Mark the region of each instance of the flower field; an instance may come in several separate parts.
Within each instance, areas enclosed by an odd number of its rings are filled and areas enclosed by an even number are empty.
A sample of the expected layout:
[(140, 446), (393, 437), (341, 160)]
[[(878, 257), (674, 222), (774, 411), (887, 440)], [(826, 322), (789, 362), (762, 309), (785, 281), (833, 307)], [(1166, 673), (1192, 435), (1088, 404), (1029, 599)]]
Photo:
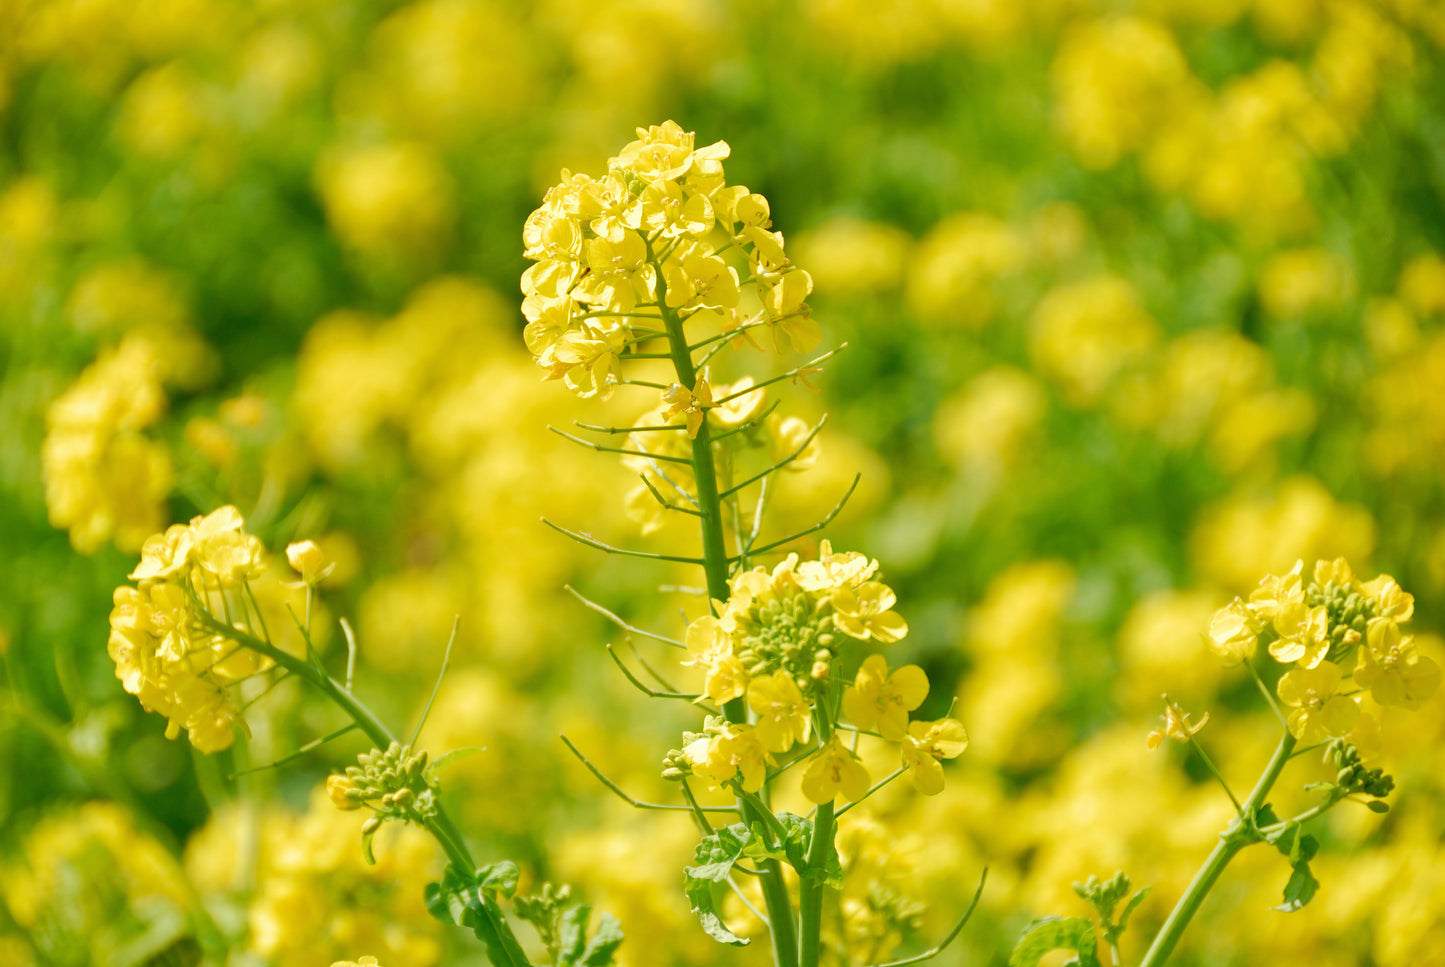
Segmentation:
[(1438, 693), (1445, 629), (1445, 7), (1434, 0), (793, 0), (259, 0), (0, 1), (0, 962), (5, 967), (629, 967), (959, 965), (1412, 967), (1445, 962), (1445, 708)]

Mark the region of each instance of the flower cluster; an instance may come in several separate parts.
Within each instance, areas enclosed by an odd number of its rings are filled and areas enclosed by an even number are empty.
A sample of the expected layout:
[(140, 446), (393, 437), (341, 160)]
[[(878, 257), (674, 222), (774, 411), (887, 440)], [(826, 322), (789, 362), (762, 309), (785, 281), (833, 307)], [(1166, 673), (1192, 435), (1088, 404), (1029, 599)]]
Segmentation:
[(1388, 574), (1360, 583), (1344, 558), (1316, 563), (1310, 580), (1305, 579), (1301, 560), (1285, 575), (1267, 575), (1247, 600), (1237, 599), (1214, 615), (1206, 640), (1217, 654), (1232, 660), (1247, 661), (1264, 641), (1272, 658), (1289, 667), (1278, 683), (1279, 700), (1288, 708), (1289, 730), (1302, 741), (1315, 742), (1331, 737), (1371, 735), (1376, 725), (1360, 708), (1364, 692), (1380, 705), (1417, 709), (1439, 686), (1440, 670), (1432, 660), (1418, 653), (1411, 638), (1399, 627), (1413, 616), (1414, 600)]
[(908, 713), (921, 705), (930, 687), (923, 669), (909, 665), (890, 673), (882, 655), (867, 656), (849, 688), (833, 675), (841, 659), (839, 634), (859, 641), (896, 642), (907, 634), (907, 624), (893, 609), (895, 593), (874, 578), (879, 564), (856, 552), (835, 553), (825, 539), (816, 561), (800, 562), (794, 553), (770, 570), (760, 567), (733, 575), (729, 600), (716, 605), (717, 614), (699, 618), (690, 625), (685, 639), (694, 665), (703, 670), (703, 698), (719, 706), (743, 699), (751, 713), (748, 724), (710, 717), (702, 734), (692, 734), (675, 762), (715, 783), (738, 782), (745, 792), (758, 791), (775, 756), (818, 738), (802, 777), (802, 791), (812, 802), (831, 802), (840, 792), (852, 801), (862, 798), (872, 783), (866, 767), (835, 730), (833, 718), (839, 705), (853, 728), (901, 745), (902, 765), (911, 769), (918, 789), (931, 794), (942, 790), (941, 759), (958, 756), (968, 741), (962, 727), (952, 720), (909, 723)]
[[(607, 175), (599, 178), (565, 172), (524, 226), (525, 256), (535, 262), (523, 275), (525, 342), (550, 379), (561, 378), (578, 396), (607, 398), (621, 379), (620, 360), (636, 343), (662, 334), (658, 322), (697, 320), (746, 338), (745, 328), (769, 327), (776, 345), (806, 351), (817, 345), (821, 335), (805, 301), (813, 288), (810, 275), (788, 262), (781, 233), (772, 231), (768, 200), (743, 186), (726, 184), (722, 163), (730, 153), (726, 142), (695, 148), (694, 135), (670, 121), (645, 129), (609, 163)], [(749, 273), (745, 279), (722, 255), (728, 248), (746, 256)], [(752, 288), (760, 308), (745, 318), (744, 292)], [(681, 388), (698, 396), (699, 386)]]
[(234, 724), (240, 724), (238, 686), (272, 667), (272, 661), (228, 636), (213, 615), (251, 616), (259, 606), (248, 584), (265, 570), (260, 540), (244, 531), (244, 521), (235, 507), (226, 506), (184, 525), (175, 525), (145, 541), (139, 566), (129, 576), (136, 584), (115, 589), (108, 649), (126, 691), (137, 696), (146, 709), (168, 717), (167, 737), (174, 738), (184, 727), (196, 749), (212, 753), (231, 746)]

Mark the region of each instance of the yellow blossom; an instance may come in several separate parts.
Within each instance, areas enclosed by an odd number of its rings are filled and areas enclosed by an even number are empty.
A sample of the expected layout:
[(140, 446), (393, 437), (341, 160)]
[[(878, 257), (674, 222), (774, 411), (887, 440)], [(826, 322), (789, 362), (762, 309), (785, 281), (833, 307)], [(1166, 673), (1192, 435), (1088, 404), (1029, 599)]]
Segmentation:
[(856, 588), (842, 587), (835, 590), (830, 599), (835, 610), (834, 621), (837, 628), (844, 633), (861, 640), (874, 639), (885, 644), (895, 642), (906, 636), (908, 628), (903, 618), (890, 610), (897, 599), (892, 591), (880, 582), (869, 581)]
[(321, 547), (313, 540), (290, 543), (286, 551), (289, 565), (301, 575), (301, 584), (307, 586), (315, 586), (328, 577), (334, 569), (334, 565), (327, 562)]
[(766, 767), (771, 760), (757, 729), (748, 725), (726, 724), (718, 734), (697, 739), (687, 745), (683, 752), (694, 772), (719, 786), (741, 774), (741, 787), (747, 792), (758, 792), (766, 779)]
[(1151, 751), (1157, 749), (1167, 737), (1181, 743), (1187, 743), (1208, 723), (1209, 713), (1205, 713), (1197, 723), (1191, 723), (1188, 716), (1177, 703), (1167, 702), (1164, 717), (1164, 725), (1162, 729), (1149, 732), (1147, 739), (1147, 746)]
[(947, 718), (932, 722), (912, 722), (900, 745), (902, 765), (910, 770), (915, 787), (924, 795), (935, 795), (943, 790), (944, 780), (941, 760), (955, 758), (967, 749), (969, 739), (964, 727), (954, 719)]
[(1361, 648), (1354, 673), (1355, 680), (1370, 691), (1371, 697), (1382, 706), (1395, 706), (1415, 710), (1439, 688), (1440, 669), (1430, 658), (1419, 655), (1411, 636), (1404, 636), (1395, 620), (1388, 618), (1375, 618), (1368, 623), (1365, 647)]
[(1278, 683), (1277, 692), (1282, 703), (1289, 708), (1288, 723), (1290, 731), (1300, 741), (1307, 744), (1318, 742), (1327, 737), (1345, 736), (1354, 727), (1359, 716), (1359, 704), (1354, 698), (1337, 693), (1342, 679), (1339, 667), (1332, 662), (1323, 661), (1311, 668), (1296, 668), (1286, 673)]
[(677, 382), (662, 392), (664, 407), (662, 414), (663, 420), (669, 420), (678, 415), (685, 415), (688, 437), (695, 439), (704, 419), (706, 410), (712, 406), (713, 395), (708, 383), (707, 375), (705, 371), (698, 375), (695, 385), (690, 391)]
[(797, 685), (787, 672), (780, 670), (767, 677), (753, 679), (748, 686), (747, 696), (750, 709), (758, 716), (756, 729), (763, 746), (770, 752), (787, 752), (794, 744), (807, 740), (811, 725), (810, 707)]
[(844, 712), (852, 723), (861, 729), (876, 729), (887, 741), (900, 742), (908, 731), (908, 713), (919, 707), (928, 694), (929, 684), (926, 674), (918, 665), (905, 665), (890, 673), (882, 655), (874, 654), (865, 659), (856, 676), (854, 685), (845, 691), (842, 700)]
[(850, 801), (857, 801), (866, 794), (871, 784), (869, 773), (857, 756), (845, 746), (837, 734), (810, 758), (801, 781), (802, 792), (809, 801), (820, 804), (833, 802), (840, 793)]

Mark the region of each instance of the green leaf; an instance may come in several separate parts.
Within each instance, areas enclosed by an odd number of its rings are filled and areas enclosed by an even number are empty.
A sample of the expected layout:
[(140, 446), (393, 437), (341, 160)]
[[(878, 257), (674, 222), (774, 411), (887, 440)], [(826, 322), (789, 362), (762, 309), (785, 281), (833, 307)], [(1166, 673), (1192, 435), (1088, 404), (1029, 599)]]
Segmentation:
[[(426, 905), (431, 915), (442, 922), (468, 928), (484, 944), (489, 961), (498, 967), (520, 967), (529, 963), (509, 929), (499, 929), (497, 924), (505, 924), (505, 918), (491, 892), (482, 892), (475, 880), (449, 863), (440, 882), (428, 883), (424, 893)], [(483, 868), (479, 873), (500, 872), (505, 882), (505, 867), (510, 866), (515, 872), (515, 864), (505, 861)], [(516, 889), (514, 879), (510, 888)]]
[(1294, 912), (1307, 905), (1316, 893), (1320, 884), (1312, 874), (1307, 862), (1302, 862), (1294, 866), (1292, 875), (1284, 890), (1284, 903), (1272, 909), (1284, 912)]
[(566, 910), (559, 919), (558, 940), (558, 957), (556, 967), (574, 967), (583, 954), (588, 924), (592, 907), (586, 904), (579, 904)]
[(1122, 933), (1126, 929), (1129, 918), (1141, 903), (1152, 892), (1152, 887), (1146, 885), (1134, 893), (1119, 916), (1116, 924), (1118, 933)]
[(753, 838), (752, 832), (740, 822), (719, 830), (701, 840), (695, 851), (695, 865), (684, 868), (684, 890), (693, 912), (705, 932), (718, 942), (738, 946), (746, 945), (749, 941), (734, 934), (726, 926), (717, 912), (714, 899), (714, 886), (725, 883), (734, 865)]
[(1087, 918), (1062, 918), (1050, 916), (1031, 921), (1009, 959), (1009, 967), (1037, 967), (1043, 957), (1050, 952), (1059, 949), (1074, 950), (1077, 954), (1077, 967), (1101, 967), (1096, 952), (1095, 923)]
[(1278, 830), (1266, 836), (1266, 840), (1288, 859), (1293, 871), (1284, 891), (1284, 903), (1272, 909), (1284, 912), (1294, 912), (1308, 904), (1318, 890), (1319, 884), (1308, 865), (1317, 853), (1319, 844), (1315, 837), (1304, 833), (1300, 823), (1292, 820), (1286, 823)]
[(584, 950), (580, 963), (584, 967), (605, 967), (612, 963), (614, 953), (625, 937), (620, 923), (612, 914), (602, 913), (599, 918), (594, 934)]
[(518, 885), (519, 873), (517, 865), (509, 860), (502, 860), (478, 869), (476, 873), (476, 880), (482, 890), (510, 898), (514, 895)]

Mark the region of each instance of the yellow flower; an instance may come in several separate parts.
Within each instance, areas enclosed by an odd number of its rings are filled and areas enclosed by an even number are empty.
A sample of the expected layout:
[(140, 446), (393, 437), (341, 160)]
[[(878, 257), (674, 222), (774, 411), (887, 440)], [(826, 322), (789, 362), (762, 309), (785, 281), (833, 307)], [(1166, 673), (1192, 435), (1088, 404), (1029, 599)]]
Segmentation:
[(661, 394), (665, 406), (661, 414), (664, 421), (669, 421), (675, 416), (684, 414), (686, 418), (687, 430), (689, 438), (695, 439), (704, 419), (705, 412), (712, 404), (713, 396), (705, 369), (697, 378), (696, 383), (692, 390), (688, 390), (678, 383), (674, 383)]
[(1441, 671), (1431, 659), (1418, 654), (1411, 636), (1403, 636), (1396, 621), (1389, 618), (1375, 618), (1369, 622), (1366, 635), (1367, 646), (1360, 650), (1354, 678), (1362, 686), (1370, 690), (1371, 697), (1381, 705), (1401, 707), (1415, 710), (1438, 689)]
[(1341, 679), (1340, 669), (1333, 662), (1323, 661), (1311, 668), (1295, 668), (1281, 678), (1277, 689), (1280, 701), (1293, 710), (1287, 715), (1290, 732), (1303, 743), (1309, 744), (1321, 741), (1326, 737), (1340, 737), (1349, 733), (1359, 717), (1359, 705), (1354, 698), (1337, 694)]
[(857, 586), (871, 577), (878, 567), (877, 560), (871, 560), (861, 553), (851, 551), (834, 554), (829, 540), (824, 539), (820, 542), (818, 561), (802, 562), (797, 569), (798, 586), (808, 591), (822, 591), (848, 586)]
[(1379, 616), (1392, 618), (1400, 622), (1410, 621), (1414, 610), (1414, 597), (1402, 589), (1391, 576), (1382, 574), (1371, 580), (1362, 584), (1360, 589), (1376, 604), (1376, 611)]
[(1243, 662), (1252, 657), (1255, 651), (1260, 627), (1241, 600), (1237, 599), (1229, 605), (1217, 612), (1212, 619), (1205, 639), (1212, 651), (1220, 657), (1232, 662)]
[(362, 956), (359, 961), (354, 962), (350, 961), (340, 961), (331, 965), (331, 967), (381, 967), (374, 956)]
[(1346, 588), (1357, 587), (1352, 570), (1345, 558), (1339, 557), (1332, 561), (1320, 560), (1316, 562), (1314, 570), (1314, 583), (1323, 588), (1332, 583), (1339, 588)]
[(811, 725), (810, 707), (797, 685), (787, 672), (780, 670), (767, 677), (754, 679), (748, 686), (747, 696), (749, 706), (758, 717), (756, 729), (763, 746), (771, 752), (787, 752), (794, 744), (807, 740)]
[(1330, 649), (1330, 625), (1326, 607), (1322, 604), (1311, 609), (1301, 600), (1290, 603), (1274, 615), (1274, 627), (1280, 637), (1269, 645), (1270, 655), (1283, 664), (1297, 663), (1304, 668), (1314, 667), (1326, 657)]
[(688, 744), (683, 753), (695, 773), (720, 786), (741, 773), (743, 790), (756, 793), (766, 780), (766, 768), (770, 758), (756, 728), (752, 726), (727, 724), (719, 734), (698, 739)]
[(883, 643), (893, 643), (906, 636), (908, 629), (906, 622), (897, 613), (890, 610), (896, 601), (895, 593), (880, 582), (869, 581), (856, 588), (843, 587), (835, 590), (830, 599), (835, 612), (834, 621), (837, 629), (859, 640), (875, 639)]
[(968, 748), (968, 736), (963, 726), (955, 720), (947, 718), (932, 722), (912, 722), (900, 746), (903, 766), (910, 770), (915, 787), (924, 795), (934, 795), (942, 791), (944, 783), (941, 760), (955, 758)]
[(324, 552), (313, 539), (289, 544), (286, 551), (289, 565), (301, 575), (301, 585), (314, 587), (327, 577), (334, 569), (334, 565), (326, 562)]
[(685, 637), (685, 644), (694, 657), (684, 663), (704, 668), (704, 697), (719, 706), (747, 694), (750, 676), (746, 667), (732, 652), (732, 646), (723, 623), (711, 616), (705, 616), (695, 621), (688, 627)]
[(1252, 613), (1262, 618), (1272, 618), (1280, 611), (1290, 605), (1303, 601), (1304, 594), (1302, 579), (1303, 560), (1298, 560), (1290, 572), (1281, 576), (1267, 574), (1250, 596), (1249, 606)]
[(327, 795), (336, 808), (343, 811), (352, 811), (360, 808), (362, 803), (358, 798), (354, 798), (355, 786), (349, 778), (342, 774), (333, 774), (328, 777), (326, 787)]
[(875, 653), (864, 660), (857, 674), (854, 685), (845, 691), (842, 700), (844, 712), (852, 723), (862, 729), (876, 729), (887, 741), (900, 742), (908, 731), (908, 713), (919, 707), (928, 694), (929, 684), (926, 674), (918, 665), (904, 665), (889, 675), (886, 659)]
[(810, 760), (802, 778), (801, 787), (803, 794), (809, 801), (820, 804), (833, 802), (840, 792), (851, 801), (856, 801), (866, 795), (871, 784), (869, 773), (857, 756), (844, 745), (836, 733)]
[(1164, 717), (1164, 726), (1162, 730), (1151, 731), (1146, 739), (1148, 747), (1151, 751), (1157, 749), (1166, 737), (1182, 743), (1186, 743), (1205, 726), (1209, 718), (1209, 713), (1205, 713), (1197, 724), (1190, 723), (1188, 714), (1176, 703), (1167, 702)]

